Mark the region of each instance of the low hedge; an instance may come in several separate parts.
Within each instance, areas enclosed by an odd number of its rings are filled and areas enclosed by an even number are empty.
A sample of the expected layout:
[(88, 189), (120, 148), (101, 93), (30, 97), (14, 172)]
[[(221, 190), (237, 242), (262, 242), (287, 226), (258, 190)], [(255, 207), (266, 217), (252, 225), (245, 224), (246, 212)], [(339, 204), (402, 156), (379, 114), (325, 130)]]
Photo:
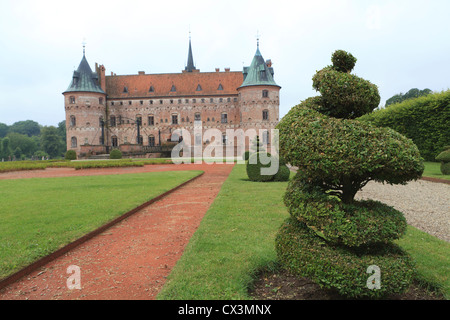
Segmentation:
[[(353, 250), (340, 246), (333, 245), (325, 241), (300, 222), (293, 218), (288, 218), (277, 234), (275, 243), (278, 257), (286, 269), (294, 275), (308, 278), (317, 283), (323, 288), (334, 289), (343, 296), (354, 298), (383, 298), (389, 295), (404, 293), (410, 286), (414, 273), (414, 263), (408, 254), (395, 244), (390, 244), (363, 250)], [(371, 274), (367, 273), (370, 266), (380, 267), (381, 285), (380, 289), (368, 289), (367, 282)]]

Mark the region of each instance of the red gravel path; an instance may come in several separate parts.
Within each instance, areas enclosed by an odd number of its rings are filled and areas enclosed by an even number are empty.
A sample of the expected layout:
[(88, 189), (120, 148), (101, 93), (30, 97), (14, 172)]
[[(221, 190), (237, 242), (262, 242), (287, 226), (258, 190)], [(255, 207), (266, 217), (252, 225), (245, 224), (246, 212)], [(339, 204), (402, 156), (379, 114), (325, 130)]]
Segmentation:
[[(0, 179), (43, 177), (53, 177), (73, 175), (115, 174), (141, 172), (177, 170), (201, 170), (205, 172), (202, 176), (177, 190), (164, 198), (150, 205), (76, 248), (0, 291), (0, 300), (79, 299), (90, 300), (137, 299), (154, 299), (164, 284), (167, 276), (182, 254), (185, 247), (234, 166), (227, 164), (183, 164), (181, 165), (151, 165), (135, 168), (119, 168), (76, 170), (68, 168), (59, 168), (22, 172), (13, 172), (0, 174)], [(80, 267), (81, 289), (68, 289), (67, 282), (72, 273), (67, 273), (67, 268), (72, 265)]]

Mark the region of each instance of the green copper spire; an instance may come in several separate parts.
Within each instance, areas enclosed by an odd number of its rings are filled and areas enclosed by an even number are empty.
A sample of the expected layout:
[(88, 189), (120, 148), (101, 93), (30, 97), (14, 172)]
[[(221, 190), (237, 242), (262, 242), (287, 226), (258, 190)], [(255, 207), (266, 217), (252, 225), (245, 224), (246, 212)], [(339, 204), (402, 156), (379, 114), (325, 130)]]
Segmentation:
[(260, 52), (259, 47), (259, 38), (257, 44), (257, 49), (251, 64), (250, 67), (244, 67), (243, 71), (244, 75), (244, 80), (241, 87), (261, 85), (268, 85), (279, 86), (275, 82), (273, 78), (273, 68), (269, 67), (264, 60)]
[(97, 73), (93, 73), (85, 56), (85, 48), (83, 45), (83, 57), (79, 65), (78, 70), (74, 71), (72, 80), (67, 90), (62, 93), (73, 92), (92, 92), (105, 93), (101, 88), (99, 84), (98, 77)]

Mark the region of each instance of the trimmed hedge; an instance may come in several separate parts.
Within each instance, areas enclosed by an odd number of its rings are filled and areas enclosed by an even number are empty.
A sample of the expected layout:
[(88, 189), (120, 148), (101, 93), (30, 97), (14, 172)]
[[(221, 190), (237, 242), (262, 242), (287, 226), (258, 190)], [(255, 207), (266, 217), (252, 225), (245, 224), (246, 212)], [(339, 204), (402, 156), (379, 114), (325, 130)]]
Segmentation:
[(441, 162), (440, 171), (441, 169), (442, 174), (446, 175), (450, 175), (450, 147), (446, 146), (446, 150), (440, 153), (436, 158), (436, 160)]
[[(374, 248), (366, 248), (358, 250), (352, 250), (348, 248), (328, 243), (303, 224), (293, 218), (288, 218), (280, 229), (276, 237), (276, 252), (281, 262), (292, 274), (307, 277), (324, 288), (335, 289), (342, 295), (354, 298), (382, 298), (390, 294), (400, 294), (407, 290), (412, 280), (415, 266), (412, 258), (399, 247), (392, 243)], [(379, 266), (381, 275), (381, 289), (368, 289), (367, 282), (371, 274), (367, 273), (369, 266)]]
[(375, 111), (357, 119), (365, 122), (369, 122), (380, 127), (389, 127), (406, 136), (414, 141), (418, 148), (422, 157), (427, 161), (434, 161), (435, 157), (442, 150), (444, 146), (450, 145), (449, 122), (450, 116), (450, 90), (444, 92), (431, 94), (426, 96), (407, 100), (401, 103), (392, 105), (387, 108)]

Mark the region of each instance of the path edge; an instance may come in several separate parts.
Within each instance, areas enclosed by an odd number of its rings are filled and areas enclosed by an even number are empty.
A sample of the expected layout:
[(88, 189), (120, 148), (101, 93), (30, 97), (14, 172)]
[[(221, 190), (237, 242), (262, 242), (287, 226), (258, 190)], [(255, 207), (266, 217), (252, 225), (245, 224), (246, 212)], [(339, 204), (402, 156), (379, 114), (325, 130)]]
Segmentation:
[(102, 226), (92, 231), (70, 243), (62, 247), (50, 254), (39, 259), (27, 266), (0, 281), (0, 290), (1, 290), (10, 285), (39, 268), (45, 265), (73, 249), (105, 231), (125, 219), (131, 216), (140, 210), (165, 197), (202, 176), (206, 172), (202, 171), (200, 174), (167, 191), (125, 213)]

